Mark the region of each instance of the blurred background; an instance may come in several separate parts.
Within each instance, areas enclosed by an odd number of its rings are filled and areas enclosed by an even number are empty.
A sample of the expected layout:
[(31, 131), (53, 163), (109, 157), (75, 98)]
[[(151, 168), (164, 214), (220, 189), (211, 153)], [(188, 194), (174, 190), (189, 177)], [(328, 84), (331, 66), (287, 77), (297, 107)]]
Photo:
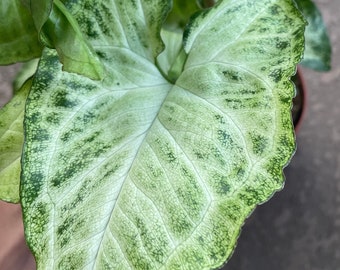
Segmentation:
[[(297, 134), (297, 151), (289, 166), (285, 169), (286, 181), (285, 188), (280, 192), (276, 193), (270, 201), (258, 207), (244, 225), (243, 229), (233, 256), (223, 270), (335, 270), (340, 269), (340, 88), (340, 56), (338, 52), (340, 48), (340, 2), (336, 0), (314, 0), (320, 9), (329, 31), (333, 49), (332, 70), (326, 73), (320, 73), (305, 69), (302, 70), (307, 88), (307, 110), (301, 126)], [(22, 224), (19, 218), (21, 214), (19, 206), (11, 205), (0, 202), (0, 245), (8, 247), (5, 252), (0, 251), (0, 270), (26, 270), (35, 269), (34, 259), (30, 255), (28, 248), (24, 246), (23, 231)], [(11, 82), (19, 65), (15, 65), (8, 67), (0, 67), (0, 107), (11, 97)]]

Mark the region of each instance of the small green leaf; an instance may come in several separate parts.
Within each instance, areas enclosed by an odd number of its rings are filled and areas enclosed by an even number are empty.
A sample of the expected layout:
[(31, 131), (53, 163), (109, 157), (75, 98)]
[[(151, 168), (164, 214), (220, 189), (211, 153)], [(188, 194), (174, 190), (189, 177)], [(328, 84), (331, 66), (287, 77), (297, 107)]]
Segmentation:
[(19, 202), (19, 188), (21, 167), (20, 160), (22, 152), (22, 147), (24, 139), (23, 134), (23, 124), (25, 103), (32, 83), (32, 79), (29, 79), (15, 95), (7, 105), (0, 110), (0, 199), (10, 202), (17, 203)]
[(53, 0), (22, 0), (30, 9), (35, 26), (38, 32), (39, 33), (40, 33), (43, 26), (45, 24), (49, 17), (53, 7)]
[(53, 1), (51, 0), (23, 0), (24, 5), (30, 8), (30, 10), (36, 29), (39, 34), (40, 41), (47, 47), (56, 49), (63, 65), (63, 69), (68, 72), (72, 72), (84, 75), (92, 79), (101, 80), (105, 74), (103, 66), (98, 56), (94, 51), (90, 44), (87, 42), (76, 21), (65, 7), (62, 1), (58, 0)]
[(34, 25), (33, 20), (29, 11), (21, 2), (20, 0), (1, 0), (0, 9), (0, 64), (3, 65), (9, 64), (21, 61), (26, 61), (41, 56), (42, 46), (39, 42), (38, 38), (38, 34)]
[(28, 79), (33, 76), (36, 71), (38, 64), (39, 60), (40, 59), (36, 58), (24, 63), (17, 74), (13, 83), (13, 87), (14, 93), (20, 89), (27, 80)]
[(329, 38), (326, 27), (323, 21), (322, 16), (319, 10), (315, 4), (310, 0), (295, 0), (299, 8), (308, 22), (305, 33), (305, 50), (304, 57), (301, 64), (309, 68), (319, 71), (326, 71), (330, 70), (331, 66), (331, 46)]
[(94, 51), (90, 44), (85, 39), (76, 21), (64, 6), (62, 2), (58, 0), (54, 0), (53, 7), (48, 19), (42, 27), (42, 33), (43, 39), (49, 47), (55, 48), (57, 51), (65, 71), (81, 74), (92, 79), (101, 80), (105, 74), (103, 65), (98, 56)]

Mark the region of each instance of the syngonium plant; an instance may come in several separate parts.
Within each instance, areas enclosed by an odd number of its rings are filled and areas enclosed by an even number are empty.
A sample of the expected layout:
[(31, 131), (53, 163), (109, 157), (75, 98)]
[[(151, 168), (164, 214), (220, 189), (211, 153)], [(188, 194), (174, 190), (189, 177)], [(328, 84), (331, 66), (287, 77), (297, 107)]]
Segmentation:
[(282, 170), (296, 149), (290, 112), (295, 89), (290, 79), (303, 55), (305, 20), (292, 0), (232, 0), (208, 1), (132, 0), (3, 0), (0, 9), (0, 64), (6, 64), (38, 58), (29, 63), (16, 81), (15, 97), (0, 111), (0, 199), (22, 204), (26, 240), (35, 257), (38, 269), (211, 269), (221, 267), (231, 255), (243, 222), (257, 205), (264, 202), (284, 185)]

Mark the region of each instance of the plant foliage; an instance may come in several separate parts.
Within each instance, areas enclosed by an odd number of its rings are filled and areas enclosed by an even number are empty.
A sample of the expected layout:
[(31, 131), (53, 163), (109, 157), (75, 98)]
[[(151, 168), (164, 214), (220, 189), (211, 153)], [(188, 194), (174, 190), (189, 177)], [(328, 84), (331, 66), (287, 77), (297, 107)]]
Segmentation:
[[(152, 0), (62, 0), (37, 2), (26, 0), (20, 8), (32, 16), (32, 32), (43, 44), (44, 48), (34, 77), (24, 84), (9, 104), (1, 110), (0, 135), (2, 157), (13, 153), (13, 159), (1, 159), (0, 174), (1, 185), (15, 185), (16, 193), (0, 190), (2, 199), (22, 202), (26, 239), (36, 259), (38, 269), (214, 269), (222, 266), (232, 253), (243, 222), (257, 205), (264, 202), (283, 185), (282, 169), (288, 162), (295, 149), (295, 144), (290, 112), (294, 90), (291, 78), (303, 53), (305, 21), (291, 0), (223, 0), (208, 9), (193, 5), (194, 1), (185, 1), (187, 9), (194, 14), (189, 18), (183, 15), (181, 1)], [(14, 164), (11, 176), (6, 175), (7, 164)], [(12, 20), (22, 20), (18, 11)], [(18, 158), (22, 152), (21, 169)], [(38, 56), (32, 51), (31, 59)], [(179, 23), (173, 21), (178, 14)], [(18, 61), (22, 60), (18, 49)]]
[(295, 0), (299, 9), (301, 10), (304, 16), (308, 23), (305, 33), (305, 48), (304, 57), (301, 64), (309, 68), (319, 71), (326, 71), (330, 70), (331, 66), (331, 46), (326, 27), (323, 21), (322, 16), (316, 5), (310, 0)]

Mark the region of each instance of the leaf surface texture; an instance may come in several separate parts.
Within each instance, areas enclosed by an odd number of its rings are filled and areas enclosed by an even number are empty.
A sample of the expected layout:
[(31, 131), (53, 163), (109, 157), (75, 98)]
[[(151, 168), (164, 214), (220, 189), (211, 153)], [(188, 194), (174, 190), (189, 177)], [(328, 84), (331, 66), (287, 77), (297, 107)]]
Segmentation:
[[(170, 1), (87, 1), (63, 1), (105, 67), (105, 77), (100, 81), (63, 71), (55, 50), (45, 49), (26, 106), (25, 130), (26, 138), (24, 150), (22, 188), (21, 192), (27, 240), (36, 257), (38, 269), (210, 269), (222, 266), (231, 253), (244, 220), (256, 205), (267, 200), (283, 183), (282, 168), (289, 160), (295, 148), (293, 130), (290, 117), (291, 100), (295, 92), (289, 79), (302, 55), (304, 22), (292, 3), (284, 0), (240, 1), (221, 1), (214, 7), (192, 18), (184, 34), (184, 51), (188, 56), (175, 83), (170, 83), (156, 66), (156, 59), (164, 47), (159, 33), (170, 7)], [(244, 15), (242, 22), (237, 17)]]

